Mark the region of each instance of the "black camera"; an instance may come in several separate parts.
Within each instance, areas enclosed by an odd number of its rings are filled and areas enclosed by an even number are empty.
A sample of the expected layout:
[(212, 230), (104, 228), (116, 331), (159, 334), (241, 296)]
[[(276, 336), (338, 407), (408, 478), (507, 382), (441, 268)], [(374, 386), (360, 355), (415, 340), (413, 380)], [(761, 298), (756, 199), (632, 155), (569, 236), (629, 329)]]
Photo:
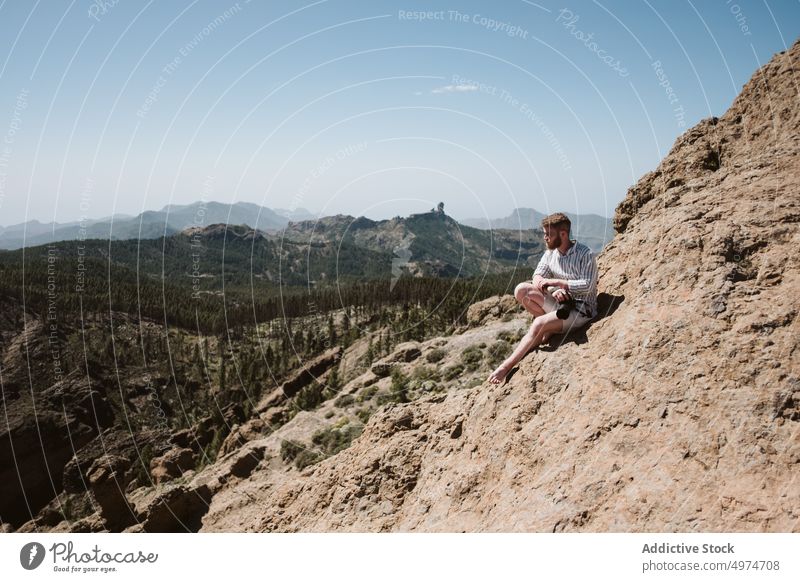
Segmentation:
[[(568, 318), (571, 312), (575, 307), (575, 300), (569, 292), (565, 291), (567, 294), (567, 299), (560, 303), (560, 307), (556, 310), (556, 314), (558, 318), (564, 320)], [(552, 286), (547, 286), (545, 290), (551, 293), (557, 288)]]

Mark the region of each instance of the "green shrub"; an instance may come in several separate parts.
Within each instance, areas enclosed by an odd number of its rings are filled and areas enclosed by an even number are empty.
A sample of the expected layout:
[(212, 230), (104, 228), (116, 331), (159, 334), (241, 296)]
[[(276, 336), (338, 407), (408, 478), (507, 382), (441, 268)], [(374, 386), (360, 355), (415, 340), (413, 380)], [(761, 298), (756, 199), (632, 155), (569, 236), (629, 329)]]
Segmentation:
[[(348, 419), (344, 418), (337, 422), (315, 432), (311, 437), (311, 445), (307, 446), (296, 441), (286, 440), (281, 443), (281, 459), (286, 463), (294, 462), (294, 466), (301, 471), (310, 465), (317, 463), (349, 447), (353, 440), (361, 434), (362, 427), (358, 425), (350, 425)], [(357, 413), (360, 419), (362, 412), (366, 409), (362, 409)], [(370, 418), (368, 412), (366, 418)]]
[(524, 336), (525, 332), (521, 330), (514, 331), (514, 332), (508, 330), (497, 333), (497, 339), (505, 341), (511, 343), (515, 343), (520, 341), (523, 336)]
[(133, 460), (132, 467), (133, 479), (137, 482), (139, 486), (148, 486), (152, 485), (152, 480), (150, 476), (149, 469), (150, 461), (154, 458), (154, 453), (151, 445), (148, 444), (141, 448), (139, 458)]
[(69, 494), (65, 495), (61, 504), (62, 514), (67, 521), (76, 521), (82, 518), (87, 517), (92, 514), (95, 510), (94, 504), (90, 494), (87, 492), (76, 494)]
[(418, 388), (422, 392), (434, 392), (438, 391), (438, 384), (433, 380), (425, 380), (421, 382)]
[(435, 363), (441, 361), (445, 357), (447, 353), (444, 349), (440, 348), (436, 348), (428, 352), (426, 356), (426, 360), (430, 363)]
[(465, 367), (459, 363), (444, 370), (443, 377), (446, 381), (450, 381), (456, 378), (461, 375), (464, 371)]
[(360, 408), (356, 413), (356, 415), (363, 424), (366, 424), (368, 420), (372, 414), (371, 410), (367, 408)]
[(505, 358), (509, 351), (510, 346), (507, 342), (500, 340), (502, 341), (497, 341), (490, 346), (488, 350), (488, 359), (492, 367), (499, 365)]
[(198, 471), (207, 465), (213, 463), (217, 458), (218, 453), (225, 439), (230, 431), (230, 429), (227, 424), (223, 424), (223, 426), (215, 430), (211, 441), (205, 448), (202, 455), (200, 455), (196, 469)]
[(297, 441), (286, 440), (281, 443), (281, 459), (285, 462), (289, 463), (294, 462), (295, 467), (299, 470), (301, 470), (308, 466), (324, 459), (325, 455), (317, 451), (312, 450)]
[(349, 447), (353, 440), (361, 434), (362, 427), (352, 425), (339, 428), (329, 427), (316, 431), (312, 436), (312, 443), (320, 448), (325, 456), (332, 456)]
[(316, 463), (322, 460), (324, 460), (325, 456), (317, 452), (309, 450), (304, 450), (299, 453), (295, 460), (295, 465), (298, 470), (301, 470), (308, 466)]
[(412, 378), (419, 381), (419, 383), (429, 380), (437, 380), (440, 378), (440, 374), (436, 368), (432, 366), (418, 366), (413, 370), (412, 374)]
[(461, 355), (461, 360), (467, 369), (471, 371), (477, 369), (480, 365), (483, 355), (481, 349), (476, 346), (471, 346), (465, 350)]
[(323, 392), (326, 387), (318, 382), (314, 382), (314, 383), (301, 389), (294, 397), (292, 400), (293, 407), (294, 407), (300, 410), (312, 410), (325, 400), (325, 396)]
[(471, 362), (480, 361), (483, 356), (481, 349), (477, 346), (471, 346), (462, 352), (461, 357), (462, 362), (466, 364)]
[(376, 394), (378, 390), (377, 386), (373, 384), (373, 385), (363, 388), (358, 395), (356, 399), (359, 403), (364, 402), (369, 400)]
[(398, 403), (402, 403), (409, 402), (408, 395), (408, 377), (399, 370), (399, 368), (393, 368), (391, 375), (392, 382), (391, 384), (390, 393), (391, 401)]
[(483, 383), (484, 380), (481, 378), (473, 378), (473, 379), (469, 381), (466, 385), (463, 386), (463, 388), (468, 389), (472, 388), (479, 385)]
[(290, 462), (296, 459), (296, 457), (306, 448), (301, 443), (290, 440), (284, 440), (281, 444), (281, 459), (285, 462)]
[(338, 397), (334, 402), (334, 406), (339, 408), (343, 408), (350, 405), (354, 403), (355, 399), (352, 395), (348, 394), (343, 394)]

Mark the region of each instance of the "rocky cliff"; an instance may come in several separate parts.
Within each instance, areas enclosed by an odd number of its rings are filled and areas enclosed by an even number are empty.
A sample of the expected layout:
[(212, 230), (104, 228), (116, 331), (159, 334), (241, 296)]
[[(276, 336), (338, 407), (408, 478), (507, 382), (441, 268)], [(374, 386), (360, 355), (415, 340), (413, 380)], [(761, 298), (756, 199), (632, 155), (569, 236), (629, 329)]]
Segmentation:
[[(757, 71), (723, 117), (705, 119), (680, 137), (658, 167), (630, 188), (614, 219), (617, 235), (599, 257), (602, 314), (585, 331), (529, 354), (503, 385), (484, 384), (429, 395), (378, 409), (350, 448), (299, 472), (278, 470), (264, 450), (276, 437), (250, 440), (238, 454), (254, 448), (258, 462), (246, 478), (226, 485), (207, 471), (195, 478), (217, 484), (202, 530), (306, 531), (800, 531), (800, 374), (798, 356), (800, 173), (800, 130), (798, 100), (798, 42)], [(514, 309), (515, 321), (528, 322), (522, 311)]]

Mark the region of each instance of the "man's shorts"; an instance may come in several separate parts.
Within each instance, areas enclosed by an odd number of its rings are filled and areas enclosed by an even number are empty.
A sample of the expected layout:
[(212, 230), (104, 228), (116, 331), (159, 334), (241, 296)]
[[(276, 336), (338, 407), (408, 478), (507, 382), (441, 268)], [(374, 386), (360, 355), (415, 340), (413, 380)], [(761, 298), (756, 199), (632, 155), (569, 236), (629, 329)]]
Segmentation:
[[(560, 333), (564, 334), (582, 327), (588, 323), (593, 318), (582, 315), (578, 310), (573, 308), (570, 313), (567, 319), (562, 320), (562, 329)], [(552, 295), (550, 292), (545, 292), (543, 310), (547, 313), (556, 311), (561, 305)]]

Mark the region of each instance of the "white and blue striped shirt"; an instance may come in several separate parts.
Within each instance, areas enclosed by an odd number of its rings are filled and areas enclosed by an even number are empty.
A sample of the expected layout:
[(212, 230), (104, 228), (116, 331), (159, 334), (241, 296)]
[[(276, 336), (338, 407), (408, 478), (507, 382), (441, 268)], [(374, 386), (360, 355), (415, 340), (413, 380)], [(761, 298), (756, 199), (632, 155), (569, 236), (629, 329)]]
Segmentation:
[(588, 246), (576, 241), (571, 246), (564, 255), (559, 249), (546, 250), (539, 262), (533, 274), (548, 278), (562, 279), (568, 282), (569, 291), (576, 301), (576, 306), (578, 310), (591, 317), (595, 317), (597, 313), (597, 284), (598, 274), (596, 258)]

